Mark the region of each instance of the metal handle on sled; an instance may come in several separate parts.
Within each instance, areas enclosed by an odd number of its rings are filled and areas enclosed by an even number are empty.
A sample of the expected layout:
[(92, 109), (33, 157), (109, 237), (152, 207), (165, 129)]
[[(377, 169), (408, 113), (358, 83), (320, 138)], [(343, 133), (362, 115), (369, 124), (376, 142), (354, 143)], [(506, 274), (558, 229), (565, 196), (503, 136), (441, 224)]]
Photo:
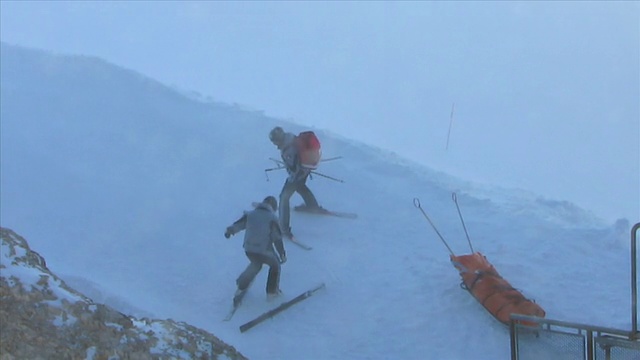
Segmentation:
[(420, 210), (431, 226), (434, 230), (452, 255), (455, 256), (454, 252), (452, 250), (449, 246), (446, 241), (437, 229), (422, 207), (421, 206), (420, 201), (417, 197), (413, 199), (414, 206)]
[(471, 250), (471, 253), (475, 253), (474, 252), (470, 239), (464, 220), (461, 213), (459, 205), (457, 201), (457, 195), (454, 191), (452, 194), (452, 200), (453, 200), (455, 204), (466, 236)]

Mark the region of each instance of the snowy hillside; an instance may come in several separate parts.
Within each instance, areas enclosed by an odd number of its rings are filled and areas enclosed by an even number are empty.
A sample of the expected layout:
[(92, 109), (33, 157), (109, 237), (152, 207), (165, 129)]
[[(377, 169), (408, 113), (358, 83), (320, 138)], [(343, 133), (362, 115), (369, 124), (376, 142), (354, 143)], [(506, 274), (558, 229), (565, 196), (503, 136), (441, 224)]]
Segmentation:
[[(322, 141), (324, 157), (343, 156), (341, 160), (324, 163), (318, 171), (345, 180), (343, 184), (317, 176), (308, 182), (322, 206), (329, 209), (359, 213), (355, 220), (292, 213), (291, 224), (298, 238), (314, 248), (309, 252), (287, 243), (288, 261), (283, 267), (281, 286), (287, 299), (323, 281), (327, 287), (299, 305), (241, 335), (237, 327), (275, 305), (265, 301), (266, 270), (260, 274), (232, 321), (221, 322), (230, 305), (237, 276), (248, 264), (241, 247), (241, 236), (225, 239), (222, 232), (255, 201), (280, 192), (285, 173), (264, 173), (278, 153), (266, 136), (275, 124), (295, 133), (307, 127), (225, 105), (193, 101), (142, 76), (95, 59), (44, 54), (2, 44), (1, 63), (1, 225), (24, 235), (35, 249), (47, 259), (48, 266), (80, 291), (89, 284), (89, 291), (122, 311), (186, 322), (209, 331), (252, 359), (506, 359), (509, 355), (509, 330), (490, 316), (468, 293), (460, 289), (460, 277), (449, 261), (448, 250), (412, 202), (417, 197), (456, 255), (470, 252), (451, 193), (455, 193), (475, 250), (483, 253), (509, 282), (543, 307), (550, 318), (630, 330), (629, 235), (631, 218), (608, 224), (570, 203), (542, 198), (525, 190), (507, 189), (465, 181), (405, 160), (389, 151), (358, 143), (323, 129), (314, 129)], [(297, 195), (292, 198), (292, 206), (302, 201)]]

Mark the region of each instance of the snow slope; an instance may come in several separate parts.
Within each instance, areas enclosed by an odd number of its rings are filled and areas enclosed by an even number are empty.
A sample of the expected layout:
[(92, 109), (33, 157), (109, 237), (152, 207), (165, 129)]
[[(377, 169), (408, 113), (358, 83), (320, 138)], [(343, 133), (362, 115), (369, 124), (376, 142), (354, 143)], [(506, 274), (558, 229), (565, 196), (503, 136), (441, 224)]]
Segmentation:
[[(266, 270), (260, 274), (232, 321), (221, 322), (230, 305), (236, 278), (247, 264), (239, 235), (227, 240), (222, 235), (226, 226), (251, 207), (251, 202), (279, 192), (286, 174), (262, 171), (274, 165), (267, 159), (279, 155), (266, 136), (275, 124), (293, 132), (309, 128), (229, 106), (193, 101), (147, 78), (96, 59), (45, 54), (2, 44), (1, 102), (2, 225), (25, 235), (33, 248), (46, 258), (49, 267), (83, 292), (83, 286), (115, 307), (143, 315), (185, 321), (211, 332), (253, 359), (506, 359), (509, 355), (509, 330), (491, 317), (471, 296), (459, 287), (460, 278), (449, 261), (449, 252), (412, 201), (417, 198), (456, 255), (470, 252), (452, 195), (455, 191), (474, 249), (483, 253), (509, 282), (544, 308), (549, 318), (630, 330), (630, 300), (629, 229), (639, 219), (623, 219), (607, 225), (587, 211), (567, 202), (543, 198), (521, 189), (505, 189), (458, 179), (398, 157), (393, 152), (349, 140), (324, 129), (314, 129), (322, 140), (324, 157), (343, 156), (341, 160), (324, 163), (318, 171), (345, 180), (344, 184), (316, 176), (308, 183), (324, 208), (359, 213), (355, 220), (292, 213), (292, 227), (299, 239), (314, 247), (309, 252), (287, 243), (288, 261), (283, 267), (281, 286), (287, 299), (323, 281), (327, 289), (242, 335), (237, 327), (275, 305), (265, 301)], [(292, 206), (302, 201), (295, 195)]]

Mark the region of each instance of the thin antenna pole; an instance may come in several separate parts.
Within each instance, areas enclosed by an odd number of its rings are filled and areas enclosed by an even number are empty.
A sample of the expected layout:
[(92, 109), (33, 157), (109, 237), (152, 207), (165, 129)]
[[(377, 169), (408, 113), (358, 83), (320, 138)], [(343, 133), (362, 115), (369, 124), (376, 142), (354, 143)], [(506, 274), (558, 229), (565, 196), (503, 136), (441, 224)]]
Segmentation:
[(466, 226), (459, 207), (457, 200), (457, 196), (455, 192), (452, 193), (452, 198), (455, 204), (461, 221), (470, 247), (472, 253), (474, 253), (474, 252)]
[(450, 123), (447, 138), (446, 146), (446, 150), (448, 150), (450, 135), (452, 127), (453, 118), (455, 102), (452, 105), (450, 117)]
[(437, 229), (431, 220), (421, 206), (420, 202), (418, 198), (414, 198), (413, 203), (414, 201), (414, 206), (419, 209), (430, 224), (439, 237), (452, 255), (455, 256), (454, 252), (452, 250), (447, 243), (443, 237)]

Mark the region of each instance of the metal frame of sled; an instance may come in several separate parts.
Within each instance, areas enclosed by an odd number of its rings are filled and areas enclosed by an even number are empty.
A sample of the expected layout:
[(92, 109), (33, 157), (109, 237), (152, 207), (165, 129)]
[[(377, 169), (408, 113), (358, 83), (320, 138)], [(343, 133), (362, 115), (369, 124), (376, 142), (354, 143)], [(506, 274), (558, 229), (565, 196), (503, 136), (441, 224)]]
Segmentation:
[(457, 195), (453, 192), (452, 199), (456, 206), (467, 239), (471, 254), (463, 255), (456, 255), (436, 227), (422, 207), (419, 199), (414, 198), (414, 206), (421, 211), (424, 216), (450, 253), (450, 259), (453, 266), (457, 269), (462, 280), (461, 287), (466, 290), (498, 321), (508, 326), (510, 321), (509, 316), (513, 313), (532, 316), (544, 317), (546, 313), (543, 308), (534, 301), (525, 297), (520, 290), (516, 289), (506, 280), (498, 272), (482, 253), (474, 251), (457, 199)]

